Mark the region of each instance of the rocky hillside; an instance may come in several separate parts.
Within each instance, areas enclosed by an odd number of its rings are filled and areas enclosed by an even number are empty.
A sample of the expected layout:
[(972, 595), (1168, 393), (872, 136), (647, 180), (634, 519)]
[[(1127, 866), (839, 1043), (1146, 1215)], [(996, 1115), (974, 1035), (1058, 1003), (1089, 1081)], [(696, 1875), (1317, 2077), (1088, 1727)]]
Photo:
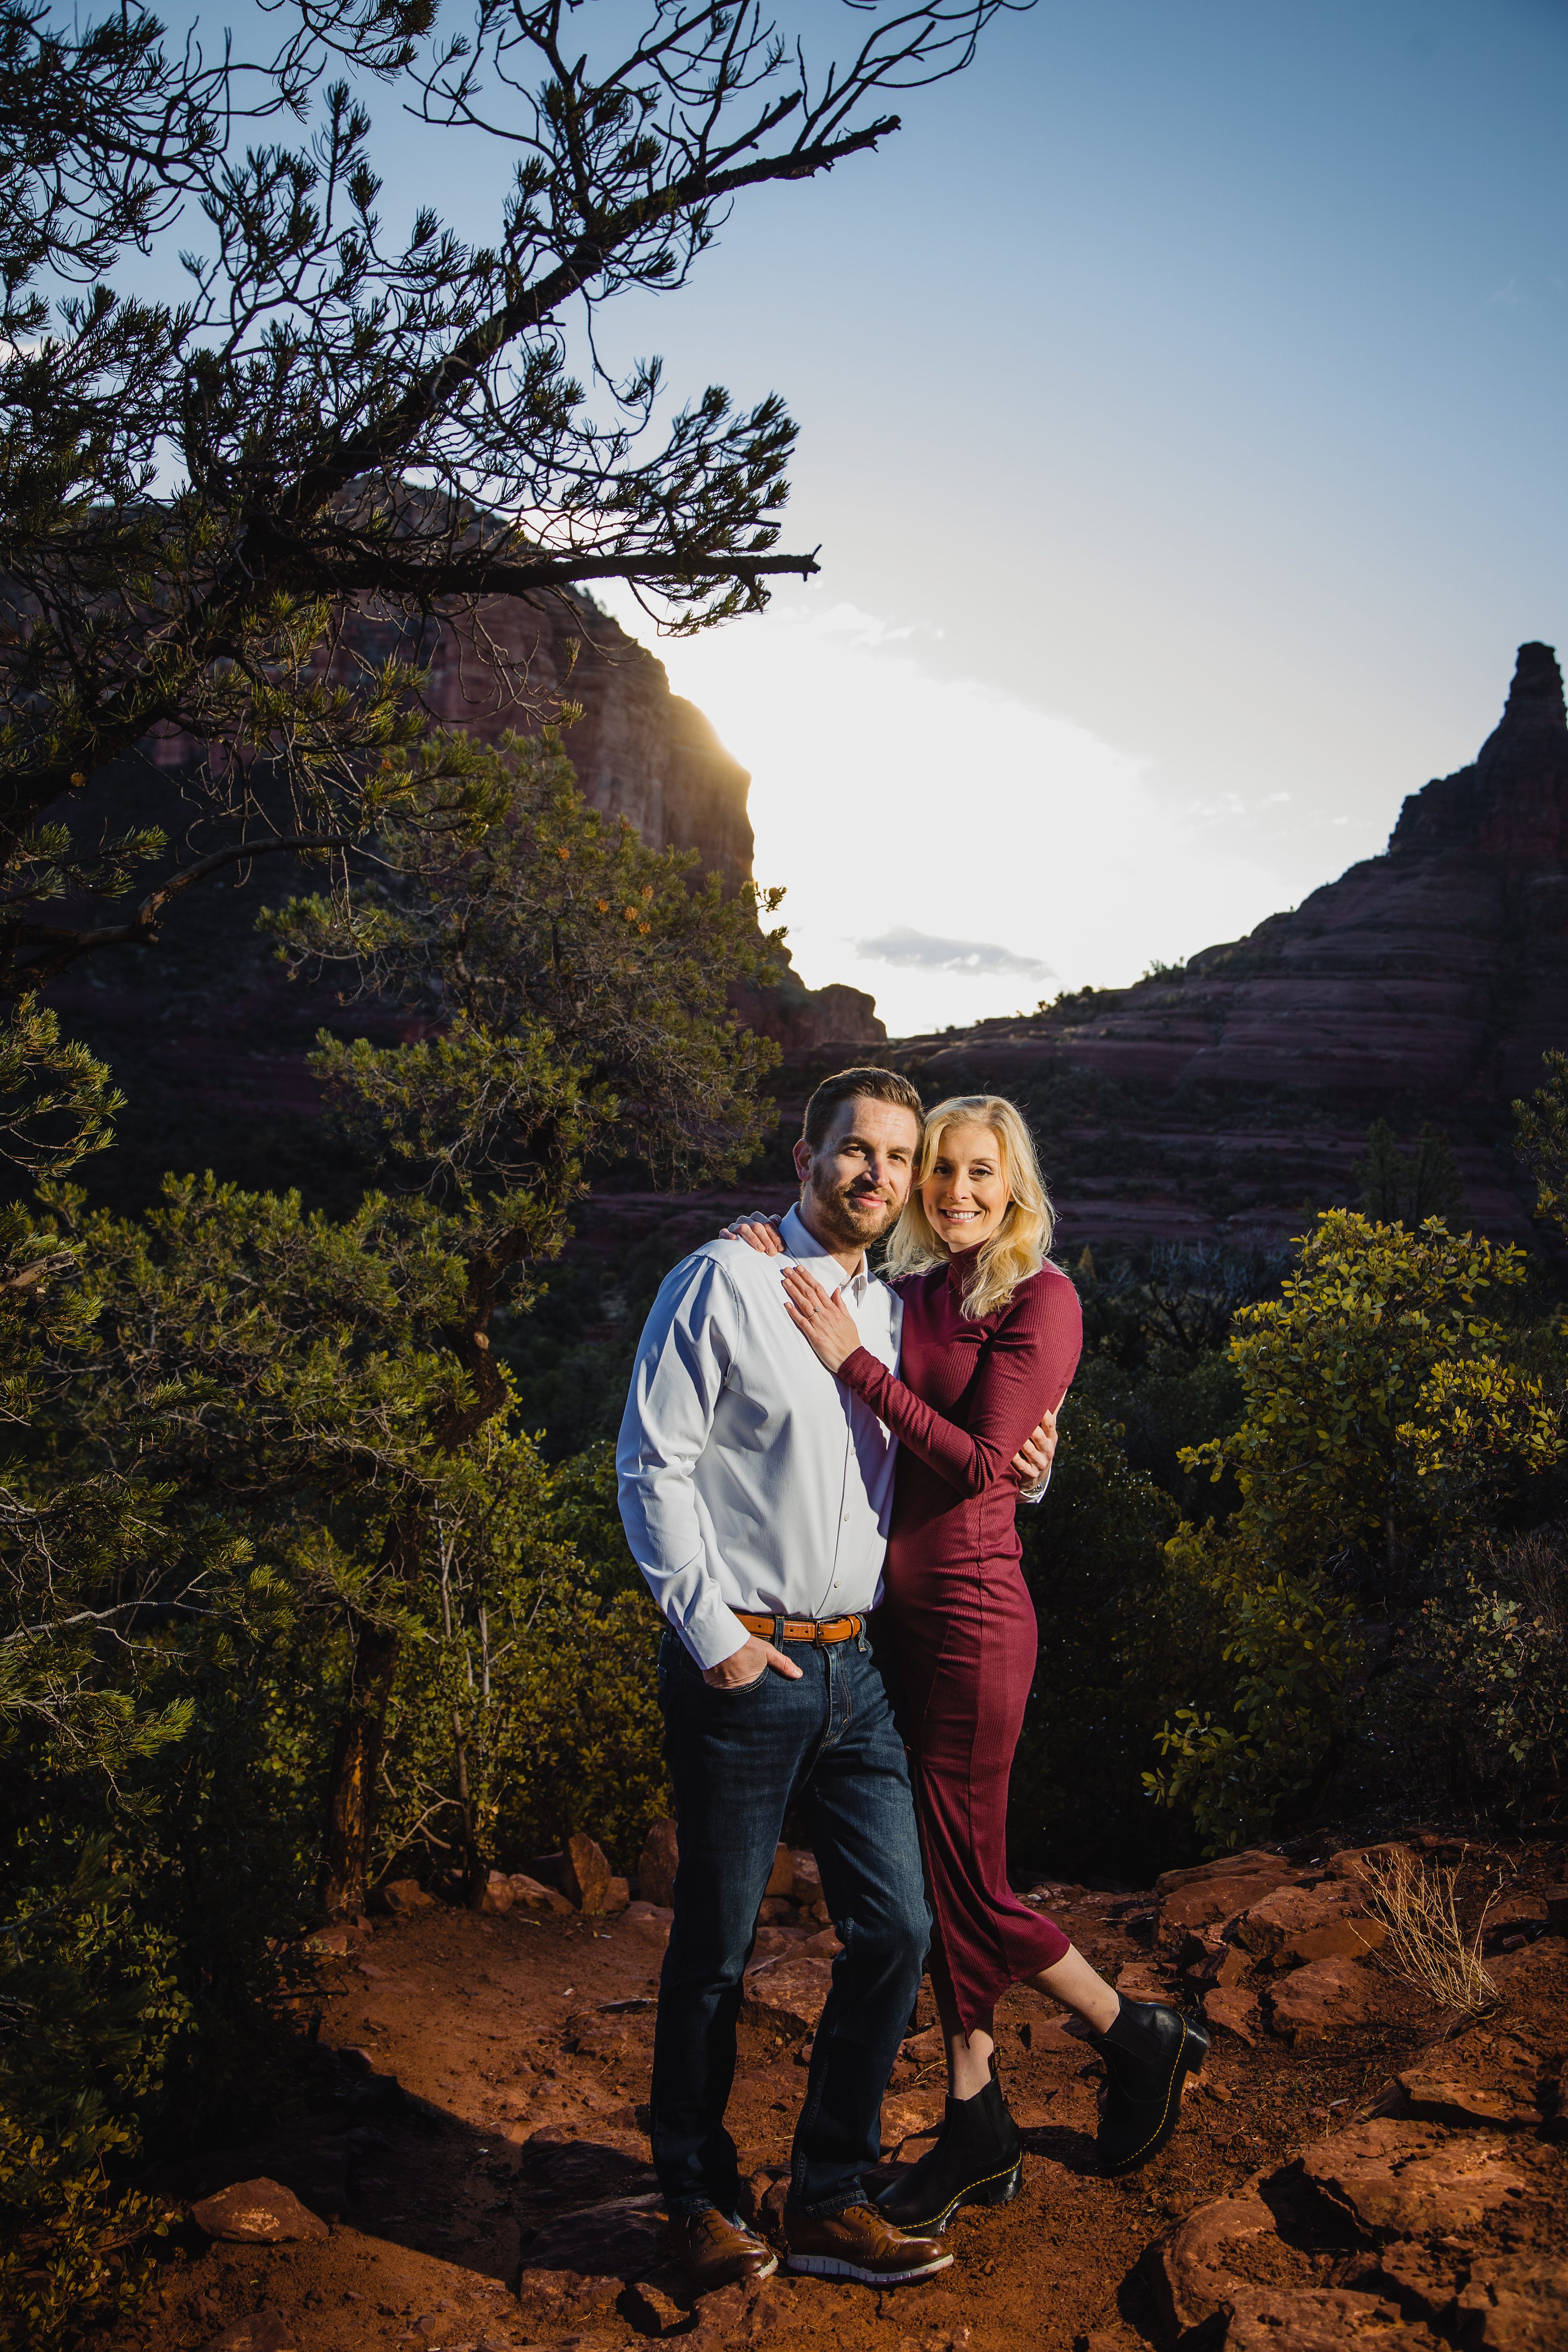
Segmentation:
[(931, 1097), (984, 1085), (1030, 1102), (1044, 1131), (1069, 1238), (1133, 1242), (1146, 1236), (1252, 1242), (1299, 1231), (1305, 1208), (1354, 1198), (1352, 1166), (1374, 1116), (1411, 1133), (1427, 1118), (1448, 1131), (1465, 1172), (1468, 1213), (1487, 1228), (1522, 1240), (1530, 1233), (1527, 1188), (1507, 1149), (1510, 1100), (1535, 1084), (1543, 1050), (1568, 1042), (1568, 734), (1562, 678), (1552, 647), (1524, 645), (1500, 722), (1471, 764), (1409, 796), (1386, 848), (1239, 940), (1205, 949), (1183, 966), (1122, 991), (1085, 990), (1039, 1015), (900, 1042), (891, 1056)]
[[(107, 1056), (128, 1099), (117, 1150), (82, 1171), (91, 1191), (126, 1205), (150, 1198), (164, 1169), (203, 1170), (256, 1187), (300, 1186), (317, 1202), (355, 1191), (363, 1176), (324, 1144), (316, 1117), (320, 1094), (304, 1064), (322, 1026), (353, 1034), (372, 1025), (361, 1009), (344, 1010), (331, 989), (288, 986), (270, 950), (250, 929), (256, 910), (303, 885), (275, 860), (237, 884), (220, 876), (183, 899), (155, 950), (113, 952), (79, 963), (49, 993), (68, 1029)], [(749, 774), (725, 750), (701, 711), (670, 691), (663, 665), (585, 599), (535, 605), (498, 598), (462, 633), (448, 628), (428, 646), (406, 641), (391, 625), (357, 617), (342, 632), (333, 659), (337, 671), (395, 653), (429, 662), (431, 715), (492, 741), (510, 728), (527, 731), (567, 700), (580, 709), (565, 738), (584, 791), (598, 808), (629, 816), (649, 846), (691, 850), (734, 887), (752, 878)], [(870, 996), (844, 985), (808, 991), (785, 959), (779, 986), (737, 1008), (796, 1055), (824, 1054), (836, 1065), (887, 1037)], [(181, 772), (195, 749), (188, 740), (173, 734), (151, 742), (153, 771), (116, 771), (61, 812), (81, 835), (146, 822), (180, 835), (189, 815), (178, 803)]]
[[(752, 880), (753, 834), (747, 809), (750, 774), (721, 745), (710, 722), (696, 706), (671, 692), (664, 665), (584, 595), (532, 605), (514, 597), (485, 600), (472, 622), (442, 630), (432, 644), (416, 644), (394, 626), (361, 617), (346, 631), (334, 661), (342, 672), (363, 659), (411, 658), (429, 663), (428, 706), (439, 722), (493, 742), (510, 728), (531, 729), (542, 705), (572, 704), (581, 711), (566, 735), (580, 785), (591, 803), (608, 814), (627, 816), (649, 846), (698, 852), (704, 871), (717, 871), (731, 888)], [(750, 1024), (796, 1053), (829, 1051), (845, 1042), (882, 1044), (887, 1037), (871, 996), (843, 984), (807, 991), (786, 957), (779, 988), (738, 1005)]]

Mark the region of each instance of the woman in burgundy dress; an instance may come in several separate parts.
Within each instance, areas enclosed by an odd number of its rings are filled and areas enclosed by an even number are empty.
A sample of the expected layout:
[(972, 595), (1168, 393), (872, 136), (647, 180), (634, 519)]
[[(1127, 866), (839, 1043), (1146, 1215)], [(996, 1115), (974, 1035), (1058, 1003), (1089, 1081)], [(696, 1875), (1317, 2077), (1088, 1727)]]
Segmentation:
[[(881, 2197), (880, 2210), (903, 2229), (941, 2229), (962, 2204), (1007, 2202), (1018, 2187), (1022, 2147), (995, 2073), (993, 2008), (1005, 1989), (1026, 1980), (1085, 2019), (1107, 2067), (1098, 2147), (1102, 2169), (1121, 2173), (1149, 2160), (1174, 2129), (1184, 2074), (1201, 2065), (1208, 2043), (1203, 2031), (1161, 2005), (1124, 2002), (1052, 1922), (1017, 1900), (1006, 1879), (1005, 1825), (1009, 1772), (1037, 1663), (1037, 1622), (1021, 1570), (1014, 1461), (1042, 1414), (1059, 1409), (1081, 1353), (1081, 1313), (1072, 1283), (1046, 1259), (1053, 1221), (1028, 1129), (1014, 1106), (998, 1097), (964, 1097), (942, 1103), (928, 1115), (910, 1199), (889, 1236), (885, 1271), (904, 1301), (899, 1378), (860, 1346), (852, 1317), (800, 1266), (784, 1273), (787, 1311), (826, 1367), (868, 1403), (900, 1442), (886, 1568), (886, 1607), (901, 1680), (934, 1922), (931, 1972), (950, 2055), (950, 2096), (938, 2145)], [(754, 1223), (742, 1229), (763, 1249), (778, 1243)]]

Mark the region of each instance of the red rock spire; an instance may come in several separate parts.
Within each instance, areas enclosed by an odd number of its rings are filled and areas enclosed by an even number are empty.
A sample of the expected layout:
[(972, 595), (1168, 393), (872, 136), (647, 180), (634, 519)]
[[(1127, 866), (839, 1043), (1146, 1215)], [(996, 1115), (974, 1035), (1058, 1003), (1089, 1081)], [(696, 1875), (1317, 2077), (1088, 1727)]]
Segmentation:
[(1568, 729), (1562, 677), (1553, 647), (1533, 640), (1521, 646), (1503, 715), (1472, 764), (1406, 798), (1389, 844), (1390, 854), (1400, 857), (1475, 845), (1507, 869), (1561, 866), (1568, 847)]

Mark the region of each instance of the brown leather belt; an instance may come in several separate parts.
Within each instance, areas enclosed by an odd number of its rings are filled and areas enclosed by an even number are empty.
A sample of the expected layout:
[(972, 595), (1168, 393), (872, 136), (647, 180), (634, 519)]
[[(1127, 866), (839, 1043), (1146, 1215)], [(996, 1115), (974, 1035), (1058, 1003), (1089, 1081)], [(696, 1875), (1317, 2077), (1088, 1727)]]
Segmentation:
[(752, 1634), (772, 1643), (835, 1643), (859, 1637), (864, 1629), (865, 1619), (859, 1614), (850, 1614), (822, 1621), (771, 1616), (735, 1612), (738, 1622)]

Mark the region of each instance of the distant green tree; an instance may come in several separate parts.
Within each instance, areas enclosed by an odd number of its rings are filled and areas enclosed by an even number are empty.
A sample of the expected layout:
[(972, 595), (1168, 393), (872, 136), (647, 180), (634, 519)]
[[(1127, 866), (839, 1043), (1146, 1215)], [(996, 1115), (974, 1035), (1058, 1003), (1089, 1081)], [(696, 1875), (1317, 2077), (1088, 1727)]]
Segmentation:
[(1462, 1174), (1446, 1135), (1425, 1124), (1411, 1152), (1400, 1150), (1389, 1123), (1378, 1118), (1367, 1129), (1365, 1155), (1353, 1170), (1362, 1188), (1360, 1205), (1365, 1214), (1379, 1223), (1402, 1223), (1415, 1228), (1432, 1216), (1449, 1222), (1462, 1213), (1466, 1192)]
[(1568, 1054), (1552, 1048), (1544, 1055), (1545, 1083), (1527, 1100), (1516, 1100), (1512, 1107), (1516, 1122), (1516, 1148), (1534, 1176), (1538, 1188), (1535, 1215), (1554, 1223), (1568, 1237)]
[[(219, 1586), (229, 1573), (221, 1539), (186, 1549), (170, 1541), (166, 1493), (132, 1456), (92, 1448), (62, 1461), (37, 1457), (37, 1434), (56, 1404), (55, 1360), (90, 1335), (98, 1304), (68, 1241), (12, 1205), (0, 1209), (0, 1423), (5, 1436), (0, 1486), (0, 2343), (10, 2352), (38, 2352), (85, 2319), (109, 2320), (136, 2294), (143, 2267), (132, 2250), (162, 2219), (146, 2201), (113, 2191), (106, 2166), (134, 2143), (128, 2110), (154, 2081), (184, 2008), (162, 1945), (135, 1932), (126, 1843), (114, 1837), (114, 1799), (189, 1738), (191, 1701), (102, 1673), (102, 1657), (134, 1642), (135, 1624), (122, 1597), (153, 1560), (175, 1551), (195, 1581)], [(118, 1100), (104, 1067), (79, 1045), (61, 1042), (54, 1016), (24, 1000), (0, 1047), (0, 1124), (15, 1162), (59, 1174), (109, 1142)]]
[(527, 1438), (490, 1423), (469, 1451), (467, 1479), (448, 1481), (433, 1528), (437, 1572), (423, 1639), (403, 1643), (387, 1716), (375, 1843), (378, 1875), (392, 1876), (410, 1864), (481, 1886), (491, 1860), (519, 1864), (584, 1827), (627, 1869), (649, 1821), (669, 1810), (655, 1665), (661, 1622), (626, 1551), (616, 1510), (613, 1454), (606, 1444), (549, 1471)]
[(1417, 1234), (1347, 1211), (1328, 1211), (1300, 1244), (1299, 1264), (1279, 1297), (1239, 1308), (1229, 1352), (1244, 1386), (1245, 1417), (1238, 1429), (1194, 1450), (1192, 1467), (1234, 1475), (1243, 1501), (1237, 1528), (1257, 1549), (1293, 1571), (1344, 1556), (1374, 1592), (1385, 1592), (1405, 1542), (1427, 1543), (1484, 1518), (1512, 1477), (1548, 1469), (1564, 1451), (1558, 1409), (1538, 1376), (1521, 1366), (1513, 1336), (1487, 1308), (1489, 1299), (1519, 1288), (1527, 1277), (1523, 1252), (1426, 1223)]

